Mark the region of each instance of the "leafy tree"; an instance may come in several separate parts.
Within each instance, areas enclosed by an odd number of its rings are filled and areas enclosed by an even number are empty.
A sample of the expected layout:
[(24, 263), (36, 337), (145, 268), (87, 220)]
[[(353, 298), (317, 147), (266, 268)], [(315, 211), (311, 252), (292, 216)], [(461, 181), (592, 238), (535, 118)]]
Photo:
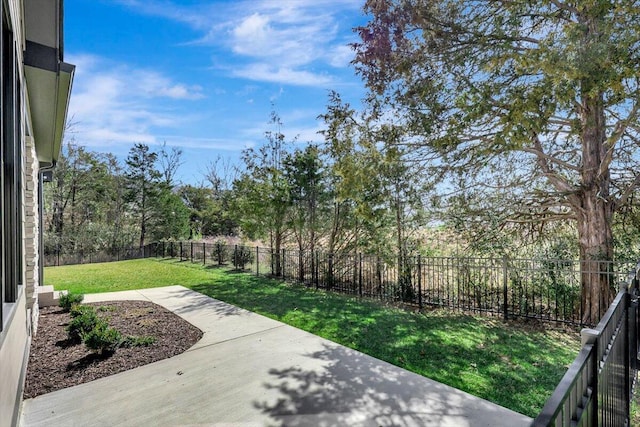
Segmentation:
[(107, 171), (104, 179), (105, 193), (104, 197), (103, 220), (107, 230), (104, 238), (107, 242), (106, 247), (112, 254), (116, 253), (122, 248), (132, 247), (136, 239), (137, 231), (127, 212), (126, 189), (126, 180), (125, 173), (122, 166), (116, 157), (111, 154), (106, 154), (104, 160)]
[(190, 230), (190, 211), (183, 201), (180, 195), (174, 192), (167, 186), (163, 184), (158, 187), (157, 192), (154, 197), (150, 200), (151, 205), (150, 214), (148, 221), (149, 234), (153, 240), (173, 239), (176, 240), (191, 237)]
[(235, 207), (241, 218), (240, 225), (247, 234), (252, 237), (268, 237), (273, 258), (273, 271), (274, 275), (280, 275), (282, 271), (281, 249), (289, 233), (288, 220), (291, 204), (289, 186), (283, 172), (283, 161), (286, 151), (285, 147), (288, 142), (281, 130), (282, 124), (278, 115), (273, 111), (270, 123), (275, 126), (276, 130), (266, 132), (266, 144), (256, 150), (251, 148), (243, 151), (243, 160), (245, 164), (245, 171), (234, 181)]
[(47, 239), (47, 250), (66, 251), (82, 254), (84, 251), (91, 250), (101, 242), (95, 236), (96, 224), (100, 222), (105, 205), (104, 195), (107, 190), (105, 183), (108, 173), (106, 165), (100, 156), (87, 150), (72, 141), (66, 144), (57, 166), (54, 170), (52, 186), (47, 186), (46, 203), (50, 206), (48, 210), (46, 231)]
[(460, 189), (499, 187), (506, 194), (503, 221), (533, 223), (570, 220), (575, 222), (582, 264), (584, 323), (595, 323), (611, 301), (611, 283), (607, 274), (613, 255), (613, 214), (625, 207), (640, 182), (640, 176), (632, 166), (637, 157), (639, 92), (638, 76), (640, 24), (635, 2), (600, 0), (573, 2), (562, 0), (525, 1), (401, 0), (368, 0), (364, 8), (372, 17), (367, 25), (358, 29), (363, 42), (356, 44), (356, 66), (370, 89), (376, 112), (390, 111), (406, 119), (406, 144), (423, 159), (434, 158), (433, 166), (453, 174), (464, 174)]
[(157, 160), (157, 154), (150, 151), (149, 146), (139, 143), (134, 145), (130, 150), (126, 162), (127, 168), (126, 173), (127, 197), (134, 214), (137, 219), (139, 228), (139, 247), (143, 248), (147, 234), (147, 228), (160, 194), (159, 180), (161, 176), (160, 172), (154, 167)]
[(291, 206), (290, 224), (298, 247), (299, 267), (300, 281), (304, 280), (304, 253), (308, 250), (312, 256), (311, 261), (311, 271), (315, 270), (315, 261), (313, 255), (317, 245), (321, 222), (320, 217), (326, 213), (327, 192), (322, 161), (318, 147), (314, 145), (309, 145), (303, 149), (297, 149), (285, 157), (283, 168), (285, 178), (288, 184)]
[(330, 224), (328, 224), (327, 249), (330, 253), (362, 250), (369, 252), (378, 253), (371, 246), (376, 247), (376, 239), (371, 237), (379, 233), (373, 233), (365, 238), (360, 238), (361, 231), (365, 227), (363, 219), (375, 217), (375, 207), (371, 209), (364, 203), (366, 189), (374, 190), (378, 187), (375, 181), (378, 175), (374, 168), (369, 169), (370, 163), (359, 144), (360, 138), (363, 128), (355, 112), (348, 103), (343, 103), (338, 93), (331, 92), (327, 112), (320, 116), (326, 123), (327, 129), (323, 132), (325, 139), (324, 154), (328, 157), (329, 179), (329, 186), (333, 200), (333, 205)]
[(238, 176), (238, 167), (232, 164), (229, 158), (224, 158), (217, 156), (207, 167), (205, 174), (206, 182), (209, 184), (212, 195), (213, 205), (207, 214), (207, 218), (203, 226), (203, 234), (208, 236), (219, 235), (236, 235), (238, 230), (238, 219), (236, 213), (232, 207), (233, 203), (234, 192), (232, 191), (234, 182)]
[(200, 185), (201, 186), (184, 185), (179, 189), (179, 193), (184, 203), (190, 210), (190, 237), (201, 236), (234, 235), (237, 227), (231, 203), (232, 195), (228, 189), (218, 193), (213, 188)]

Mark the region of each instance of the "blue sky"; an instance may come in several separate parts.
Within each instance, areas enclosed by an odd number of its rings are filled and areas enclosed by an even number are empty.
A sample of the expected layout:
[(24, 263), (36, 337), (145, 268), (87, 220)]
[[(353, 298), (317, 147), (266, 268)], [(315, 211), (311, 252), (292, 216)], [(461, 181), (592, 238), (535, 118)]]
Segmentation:
[(353, 28), (367, 22), (362, 10), (363, 0), (249, 0), (245, 1), (84, 0), (65, 0), (65, 61), (77, 65), (69, 113), (69, 117), (74, 124), (67, 136), (92, 151), (111, 152), (124, 159), (134, 143), (145, 143), (157, 150), (163, 142), (182, 149), (184, 163), (179, 172), (179, 179), (187, 183), (199, 183), (207, 166), (219, 155), (237, 163), (242, 149), (263, 143), (265, 131), (274, 130), (269, 124), (270, 112), (275, 109), (284, 124), (282, 131), (289, 140), (298, 137), (300, 143), (323, 140), (317, 132), (324, 125), (316, 118), (326, 110), (328, 90), (337, 90), (345, 100), (356, 106), (364, 94), (363, 83), (349, 63), (353, 56), (348, 44), (358, 40)]

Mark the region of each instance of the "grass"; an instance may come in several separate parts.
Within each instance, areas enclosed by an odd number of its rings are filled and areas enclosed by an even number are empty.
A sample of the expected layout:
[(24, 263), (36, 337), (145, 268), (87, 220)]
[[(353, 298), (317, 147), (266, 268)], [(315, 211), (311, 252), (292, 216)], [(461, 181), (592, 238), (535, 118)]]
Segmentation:
[(56, 290), (65, 289), (73, 293), (84, 293), (82, 294), (122, 291), (127, 290), (178, 285), (189, 287), (198, 284), (215, 284), (215, 276), (209, 271), (188, 263), (168, 262), (161, 262), (151, 259), (142, 259), (108, 263), (87, 264), (45, 268), (45, 284), (53, 285)]
[(522, 324), (507, 323), (486, 317), (476, 317), (440, 310), (419, 314), (370, 301), (286, 284), (278, 281), (172, 260), (149, 259), (114, 263), (47, 268), (45, 272), (46, 282), (54, 285), (56, 289), (67, 289), (83, 293), (123, 290), (179, 284), (210, 296), (281, 321), (467, 392), (532, 417), (537, 415), (579, 350), (579, 336), (576, 332), (545, 331)]

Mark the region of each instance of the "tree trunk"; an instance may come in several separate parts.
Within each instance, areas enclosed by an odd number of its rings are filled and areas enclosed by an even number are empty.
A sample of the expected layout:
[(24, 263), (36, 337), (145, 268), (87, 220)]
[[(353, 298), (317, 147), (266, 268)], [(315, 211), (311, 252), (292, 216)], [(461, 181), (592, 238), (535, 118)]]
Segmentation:
[(275, 240), (274, 244), (275, 258), (275, 273), (276, 277), (280, 277), (283, 274), (282, 265), (284, 261), (281, 256), (282, 237), (282, 231), (279, 227), (275, 231), (274, 235)]
[(612, 211), (606, 203), (598, 199), (596, 194), (592, 192), (584, 200), (584, 218), (578, 222), (578, 233), (580, 249), (582, 296), (581, 300), (582, 314), (582, 323), (591, 325), (596, 324), (607, 309), (612, 299), (612, 275), (613, 243), (611, 224)]
[(144, 214), (143, 214), (141, 222), (140, 232), (139, 247), (142, 248), (144, 247), (144, 244), (146, 232), (146, 219)]
[(613, 249), (612, 224), (614, 209), (614, 204), (610, 197), (611, 178), (607, 161), (607, 152), (603, 98), (601, 93), (594, 93), (591, 82), (583, 80), (582, 85), (581, 118), (582, 160), (583, 164), (581, 171), (581, 188), (578, 194), (580, 202), (577, 212), (577, 225), (581, 260), (582, 310), (582, 323), (587, 324), (596, 324), (607, 309), (611, 301), (611, 262), (613, 258)]
[(141, 215), (140, 234), (139, 247), (143, 249), (146, 233), (147, 213), (147, 201), (146, 186), (143, 180), (141, 188), (141, 204), (140, 202)]

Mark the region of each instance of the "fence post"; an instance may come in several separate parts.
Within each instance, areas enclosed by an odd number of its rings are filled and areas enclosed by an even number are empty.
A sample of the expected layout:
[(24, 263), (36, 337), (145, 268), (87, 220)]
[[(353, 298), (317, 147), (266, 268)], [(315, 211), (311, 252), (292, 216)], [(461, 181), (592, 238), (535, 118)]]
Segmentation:
[(362, 287), (362, 281), (363, 277), (362, 273), (363, 259), (362, 253), (360, 253), (359, 256), (359, 274), (358, 278), (359, 286), (359, 295), (361, 298), (363, 294)]
[(281, 264), (282, 278), (285, 279), (286, 279), (286, 271), (285, 266), (286, 262), (285, 261), (285, 257), (286, 253), (284, 248), (282, 249)]
[(418, 289), (418, 300), (419, 308), (421, 311), (423, 307), (422, 294), (422, 284), (421, 263), (421, 256), (419, 253), (417, 259)]
[(190, 262), (193, 263), (194, 259), (193, 252), (194, 254), (194, 243), (192, 240), (190, 243)]
[(504, 321), (508, 320), (508, 300), (507, 302), (508, 296), (508, 260), (506, 254), (503, 258), (503, 263), (502, 267), (503, 271), (503, 311)]
[(237, 263), (237, 256), (238, 246), (236, 243), (234, 246), (233, 259), (233, 261), (234, 269), (238, 270)]
[(640, 315), (639, 311), (638, 288), (637, 270), (634, 273), (634, 278), (631, 282), (632, 297), (631, 300), (632, 318), (633, 328), (632, 341), (630, 345), (632, 345), (631, 362), (633, 371), (637, 373), (638, 367), (637, 351), (640, 343)]
[(319, 287), (319, 253), (316, 249), (315, 254), (315, 283), (316, 291)]
[(592, 389), (592, 401), (593, 406), (591, 409), (591, 413), (592, 417), (590, 425), (597, 426), (598, 422), (599, 405), (598, 400), (598, 375), (600, 355), (599, 348), (599, 339), (600, 331), (593, 329), (585, 328), (581, 330), (581, 344), (583, 347), (588, 344), (593, 344), (592, 364), (588, 368), (594, 381), (591, 385)]
[[(630, 377), (632, 372), (630, 367), (631, 362), (630, 358), (631, 352), (630, 335), (629, 337), (630, 327), (630, 310), (634, 309), (628, 287), (627, 286), (625, 293), (624, 301), (625, 301), (624, 323), (625, 327), (623, 340), (624, 339), (624, 395), (625, 411), (627, 422), (629, 422), (630, 412), (630, 405), (632, 397), (631, 392), (631, 387), (632, 381)], [(637, 348), (635, 350), (637, 353)]]
[(256, 246), (256, 276), (259, 276), (259, 248), (260, 247)]

